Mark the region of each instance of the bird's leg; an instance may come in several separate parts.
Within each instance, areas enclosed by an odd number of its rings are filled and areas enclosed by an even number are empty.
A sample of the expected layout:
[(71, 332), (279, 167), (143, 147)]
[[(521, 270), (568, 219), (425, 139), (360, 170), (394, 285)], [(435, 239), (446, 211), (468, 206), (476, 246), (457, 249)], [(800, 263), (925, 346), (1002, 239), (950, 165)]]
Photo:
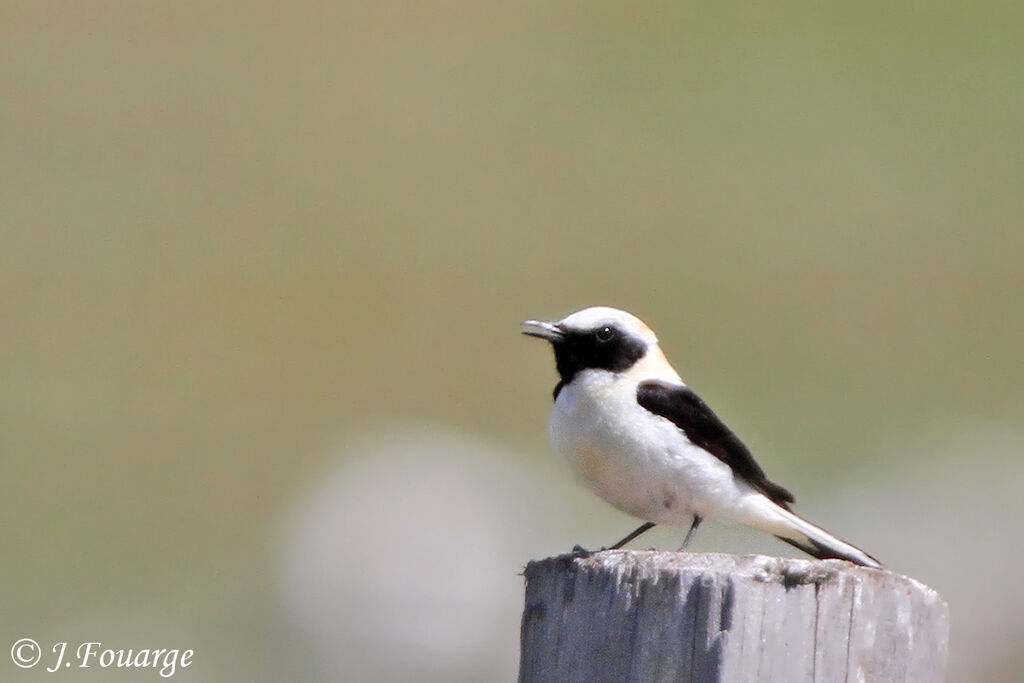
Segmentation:
[(618, 549), (655, 526), (655, 524), (651, 522), (646, 522), (617, 543), (611, 546), (609, 549)]
[(702, 522), (702, 517), (698, 515), (694, 515), (693, 521), (689, 529), (679, 550), (682, 551), (686, 549), (690, 542), (696, 530)]

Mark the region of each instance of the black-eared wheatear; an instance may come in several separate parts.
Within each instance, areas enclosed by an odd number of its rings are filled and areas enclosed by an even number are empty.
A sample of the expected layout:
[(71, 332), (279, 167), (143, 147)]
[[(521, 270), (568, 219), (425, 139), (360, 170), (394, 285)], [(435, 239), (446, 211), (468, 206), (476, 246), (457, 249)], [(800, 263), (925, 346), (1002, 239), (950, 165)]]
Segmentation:
[(791, 512), (794, 497), (788, 490), (770, 481), (742, 442), (682, 380), (663, 355), (654, 332), (636, 316), (611, 307), (590, 307), (556, 322), (525, 321), (523, 333), (551, 342), (560, 379), (554, 391), (555, 401), (550, 424), (551, 441), (583, 482), (609, 504), (646, 522), (613, 547), (619, 547), (657, 524), (689, 527), (683, 545), (684, 549), (704, 518), (740, 523), (767, 532), (817, 558), (838, 558), (876, 569), (882, 565), (865, 552)]

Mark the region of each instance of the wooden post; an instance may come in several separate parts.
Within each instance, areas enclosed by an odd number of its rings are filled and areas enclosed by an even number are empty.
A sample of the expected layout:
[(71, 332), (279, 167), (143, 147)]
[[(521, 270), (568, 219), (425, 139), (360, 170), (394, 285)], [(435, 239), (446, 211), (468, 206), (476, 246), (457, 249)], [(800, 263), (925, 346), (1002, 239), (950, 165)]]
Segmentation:
[(888, 571), (868, 569), (837, 560), (824, 561), (757, 556), (618, 550), (582, 555), (566, 555), (530, 563), (526, 569), (526, 605), (522, 620), (520, 683), (625, 681), (764, 682), (942, 682), (948, 648), (948, 608), (935, 591), (912, 579)]

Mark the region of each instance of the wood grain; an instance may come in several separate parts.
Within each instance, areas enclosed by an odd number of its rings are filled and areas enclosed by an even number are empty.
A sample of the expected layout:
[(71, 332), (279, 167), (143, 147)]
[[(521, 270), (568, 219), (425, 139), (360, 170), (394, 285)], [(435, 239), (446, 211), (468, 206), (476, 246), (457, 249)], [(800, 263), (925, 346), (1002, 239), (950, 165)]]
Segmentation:
[(823, 683), (871, 681), (942, 682), (948, 649), (948, 608), (935, 591), (912, 579), (888, 571), (863, 568), (843, 561), (646, 551), (618, 550), (582, 555), (565, 555), (531, 563), (526, 567), (526, 603), (522, 621), (520, 682), (574, 681), (817, 682)]

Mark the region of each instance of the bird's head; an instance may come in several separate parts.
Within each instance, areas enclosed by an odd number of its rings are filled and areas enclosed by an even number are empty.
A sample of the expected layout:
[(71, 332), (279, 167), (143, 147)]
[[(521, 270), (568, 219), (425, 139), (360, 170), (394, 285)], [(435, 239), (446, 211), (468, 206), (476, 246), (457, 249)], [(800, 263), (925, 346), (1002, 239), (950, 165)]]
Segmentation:
[(572, 314), (558, 322), (525, 321), (522, 325), (524, 334), (544, 339), (552, 344), (556, 359), (556, 365), (563, 383), (569, 383), (578, 372), (590, 369), (621, 373), (632, 369), (645, 359), (655, 359), (663, 360), (655, 333), (642, 321), (628, 312), (608, 307), (590, 307)]

